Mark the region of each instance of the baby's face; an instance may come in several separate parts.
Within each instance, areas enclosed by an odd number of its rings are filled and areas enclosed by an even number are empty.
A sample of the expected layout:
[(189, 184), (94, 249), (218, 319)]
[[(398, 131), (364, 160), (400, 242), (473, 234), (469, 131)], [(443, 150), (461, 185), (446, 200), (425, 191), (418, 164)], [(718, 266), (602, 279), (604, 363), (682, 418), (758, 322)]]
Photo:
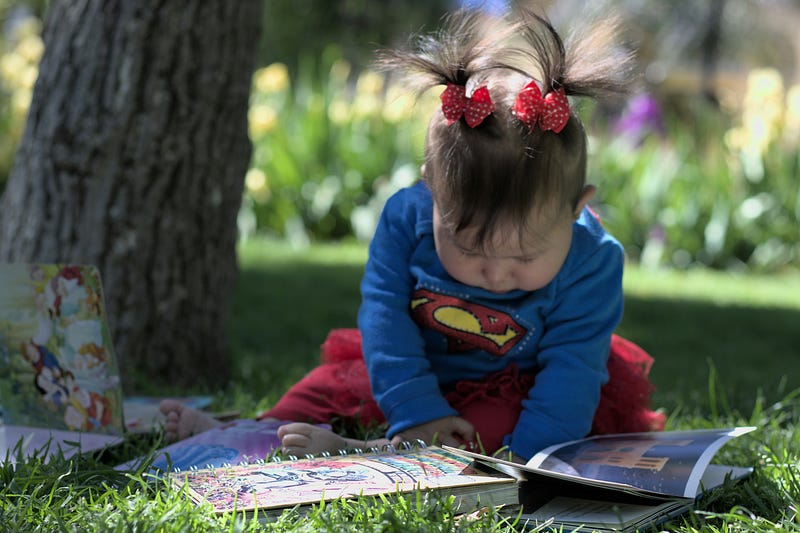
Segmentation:
[(563, 216), (536, 232), (521, 237), (515, 229), (493, 236), (488, 247), (477, 247), (473, 246), (475, 228), (469, 228), (455, 233), (441, 221), (438, 209), (434, 205), (433, 228), (437, 254), (443, 266), (450, 276), (462, 283), (497, 293), (503, 293), (515, 290), (536, 291), (552, 281), (562, 266), (571, 247), (573, 218), (568, 215)]

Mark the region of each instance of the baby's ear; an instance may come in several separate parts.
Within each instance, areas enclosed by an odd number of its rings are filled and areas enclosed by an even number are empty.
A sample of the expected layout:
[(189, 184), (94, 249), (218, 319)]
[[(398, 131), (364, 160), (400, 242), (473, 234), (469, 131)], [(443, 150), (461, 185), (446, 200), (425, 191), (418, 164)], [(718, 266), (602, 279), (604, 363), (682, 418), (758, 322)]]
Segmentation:
[(573, 216), (575, 220), (577, 220), (585, 207), (586, 207), (591, 199), (592, 199), (596, 192), (596, 187), (593, 185), (585, 185), (573, 212)]
[(422, 164), (420, 167), (420, 174), (422, 178), (425, 178), (425, 164)]

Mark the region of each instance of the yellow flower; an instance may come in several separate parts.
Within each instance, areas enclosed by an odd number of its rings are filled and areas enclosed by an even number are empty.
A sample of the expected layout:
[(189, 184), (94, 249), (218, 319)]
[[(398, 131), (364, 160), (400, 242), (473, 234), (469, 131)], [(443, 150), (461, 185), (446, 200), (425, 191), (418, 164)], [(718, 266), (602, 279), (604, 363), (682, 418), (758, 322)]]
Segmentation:
[(743, 148), (761, 155), (766, 151), (770, 143), (776, 139), (781, 128), (784, 111), (784, 88), (782, 76), (777, 70), (771, 68), (753, 69), (748, 76), (742, 121), (746, 139)]
[(328, 107), (328, 117), (331, 122), (338, 125), (342, 125), (348, 122), (350, 118), (350, 109), (347, 103), (341, 99), (333, 100)]
[(32, 93), (29, 89), (21, 88), (14, 91), (12, 97), (12, 113), (18, 117), (23, 117), (27, 115), (32, 99)]
[(731, 128), (725, 133), (724, 138), (725, 145), (732, 151), (738, 151), (744, 148), (746, 139), (746, 134), (743, 128)]
[(786, 146), (790, 148), (796, 148), (800, 147), (800, 85), (794, 85), (788, 90), (786, 98), (786, 109), (783, 136), (783, 141)]
[(257, 90), (264, 93), (274, 93), (281, 92), (287, 89), (289, 85), (289, 78), (288, 69), (286, 65), (282, 63), (274, 63), (266, 67), (258, 70), (254, 75), (254, 83)]
[(264, 203), (270, 198), (270, 192), (266, 175), (261, 169), (255, 168), (250, 168), (246, 174), (245, 181), (246, 191), (259, 203)]
[(250, 107), (248, 114), (248, 120), (250, 128), (250, 133), (252, 137), (259, 137), (273, 130), (277, 124), (278, 117), (277, 113), (271, 106), (264, 104), (257, 104)]
[(41, 39), (38, 35), (28, 35), (18, 43), (16, 47), (16, 52), (31, 64), (38, 64), (44, 51), (44, 45)]
[(29, 65), (20, 73), (18, 82), (20, 88), (33, 89), (35, 83), (38, 76), (38, 68), (34, 65)]
[(0, 74), (10, 87), (17, 87), (20, 85), (19, 80), (19, 73), (23, 71), (27, 66), (25, 59), (20, 55), (18, 53), (12, 52), (3, 55), (0, 59)]
[(377, 96), (366, 94), (360, 94), (354, 99), (352, 109), (353, 113), (353, 117), (361, 119), (370, 117), (379, 113), (381, 106), (381, 101)]
[(384, 77), (374, 71), (366, 70), (360, 74), (356, 84), (356, 89), (357, 97), (368, 96), (377, 96), (382, 92), (384, 84)]
[(767, 101), (772, 103), (783, 100), (784, 85), (782, 77), (779, 71), (773, 68), (763, 68), (759, 69), (754, 69), (749, 73), (747, 83), (746, 105), (757, 106)]

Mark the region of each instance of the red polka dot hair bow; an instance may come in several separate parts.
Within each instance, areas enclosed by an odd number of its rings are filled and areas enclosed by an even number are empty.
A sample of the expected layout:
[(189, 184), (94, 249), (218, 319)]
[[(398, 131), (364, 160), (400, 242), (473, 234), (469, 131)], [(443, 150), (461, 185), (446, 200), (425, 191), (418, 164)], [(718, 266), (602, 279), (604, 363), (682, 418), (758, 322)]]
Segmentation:
[(532, 130), (537, 124), (544, 131), (551, 130), (557, 134), (564, 128), (570, 117), (569, 103), (563, 88), (553, 90), (542, 97), (541, 91), (535, 81), (531, 81), (522, 89), (515, 100), (513, 110), (516, 116)]
[(442, 111), (446, 119), (448, 126), (457, 121), (463, 115), (469, 127), (473, 128), (478, 125), (495, 110), (495, 105), (491, 99), (487, 86), (483, 86), (474, 91), (472, 97), (466, 97), (466, 90), (464, 86), (448, 83), (446, 88), (440, 97), (442, 102)]

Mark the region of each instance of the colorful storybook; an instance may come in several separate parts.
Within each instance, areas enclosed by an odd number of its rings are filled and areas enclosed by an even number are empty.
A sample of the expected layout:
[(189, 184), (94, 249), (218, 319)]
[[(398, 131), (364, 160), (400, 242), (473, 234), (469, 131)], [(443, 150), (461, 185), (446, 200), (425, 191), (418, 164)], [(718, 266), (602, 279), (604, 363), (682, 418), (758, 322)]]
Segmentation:
[(269, 520), (286, 509), (295, 508), (301, 513), (320, 502), (349, 497), (403, 494), (418, 490), (432, 491), (443, 497), (453, 495), (459, 509), (468, 512), (484, 506), (517, 503), (517, 483), (515, 479), (491, 469), (482, 470), (472, 466), (473, 461), (438, 447), (417, 447), (404, 450), (378, 451), (276, 462), (266, 462), (196, 470), (170, 475), (171, 481), (176, 488), (185, 487), (190, 498), (198, 503), (209, 502), (217, 513), (244, 512)]
[(524, 465), (445, 446), (447, 450), (496, 468), (520, 481), (519, 505), (506, 508), (504, 512), (520, 517), (531, 529), (542, 525), (571, 531), (631, 531), (654, 526), (691, 509), (704, 492), (717, 487), (729, 480), (740, 479), (752, 473), (752, 468), (709, 464), (720, 447), (731, 439), (753, 431), (754, 426), (722, 429), (675, 431), (596, 436), (553, 446), (538, 453)]
[(67, 456), (78, 450), (87, 451), (120, 442), (123, 429), (122, 392), (119, 373), (106, 319), (100, 274), (95, 267), (84, 265), (0, 263), (0, 410), (3, 414), (0, 429), (0, 461), (13, 460), (19, 451), (24, 456), (47, 447), (51, 455), (59, 449)]

